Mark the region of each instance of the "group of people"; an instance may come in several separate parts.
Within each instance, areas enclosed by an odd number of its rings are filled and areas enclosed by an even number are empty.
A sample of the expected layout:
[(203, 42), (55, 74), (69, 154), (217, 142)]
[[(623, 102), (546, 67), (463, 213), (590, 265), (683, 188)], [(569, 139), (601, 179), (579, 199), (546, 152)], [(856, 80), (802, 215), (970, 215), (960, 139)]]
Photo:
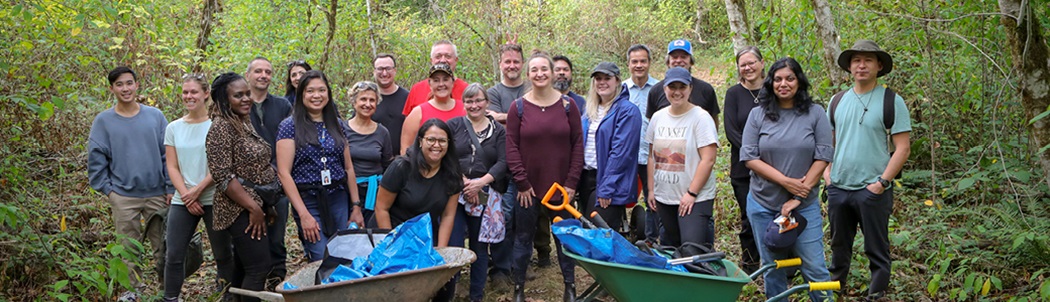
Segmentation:
[[(458, 51), (449, 40), (432, 45), (428, 77), (407, 90), (396, 83), (397, 61), (393, 54), (379, 54), (372, 60), (374, 81), (359, 81), (346, 92), (353, 116), (343, 120), (327, 75), (301, 60), (287, 64), (285, 98), (268, 93), (275, 69), (263, 56), (251, 60), (243, 76), (229, 71), (209, 80), (197, 73), (182, 78), (182, 100), (187, 114), (170, 123), (158, 109), (139, 103), (137, 74), (126, 66), (113, 69), (107, 76), (117, 104), (95, 117), (88, 143), (88, 172), (92, 188), (108, 196), (118, 234), (140, 238), (139, 218), (169, 205), (166, 238), (150, 238), (155, 258), (165, 257), (163, 298), (168, 301), (179, 301), (186, 247), (203, 217), (218, 271), (219, 288), (271, 289), (286, 276), (285, 227), (290, 208), (307, 261), (322, 260), (327, 242), (337, 231), (355, 227), (392, 228), (422, 213), (431, 214), (435, 246), (468, 246), (479, 257), (470, 267), (470, 301), (481, 301), (487, 281), (513, 283), (513, 300), (524, 301), (527, 272), (535, 248), (539, 267), (550, 265), (550, 221), (554, 217), (538, 201), (555, 181), (569, 192), (551, 202), (575, 202), (584, 213), (598, 212), (613, 229), (621, 229), (628, 207), (642, 199), (646, 214), (645, 238), (664, 245), (698, 244), (711, 248), (714, 243), (715, 160), (718, 148), (719, 109), (713, 86), (690, 74), (694, 59), (690, 41), (679, 39), (668, 43), (664, 80), (650, 76), (651, 48), (638, 43), (626, 50), (627, 74), (612, 62), (600, 62), (590, 72), (589, 88), (584, 96), (572, 92), (573, 66), (569, 58), (536, 51), (527, 57), (519, 44), (509, 43), (499, 46), (500, 81), (490, 88), (455, 77)], [(892, 58), (871, 41), (861, 40), (839, 57), (838, 64), (853, 75), (854, 87), (835, 96), (828, 111), (813, 101), (807, 76), (793, 58), (778, 59), (768, 69), (758, 48), (748, 47), (735, 54), (739, 83), (726, 90), (723, 128), (731, 147), (731, 182), (740, 213), (741, 266), (748, 272), (777, 258), (802, 257), (801, 275), (808, 281), (847, 280), (856, 227), (860, 224), (872, 270), (870, 299), (886, 294), (890, 265), (887, 225), (893, 202), (891, 181), (908, 157), (910, 121), (903, 99), (878, 84), (878, 78), (892, 71)], [(764, 242), (767, 228), (778, 215), (806, 222), (791, 246), (774, 248)], [(821, 209), (818, 201), (820, 179), (826, 182), (832, 253), (831, 267), (825, 265)], [(575, 300), (574, 264), (554, 237), (555, 250), (565, 286), (564, 301)], [(765, 293), (770, 297), (787, 289), (787, 276), (780, 270), (765, 274)], [(458, 275), (437, 294), (435, 301), (452, 300)], [(141, 287), (139, 268), (131, 267), (133, 285)], [(828, 297), (828, 292), (812, 292), (813, 300)], [(166, 254), (159, 253), (159, 242), (166, 242)], [(122, 298), (135, 300), (135, 291)]]

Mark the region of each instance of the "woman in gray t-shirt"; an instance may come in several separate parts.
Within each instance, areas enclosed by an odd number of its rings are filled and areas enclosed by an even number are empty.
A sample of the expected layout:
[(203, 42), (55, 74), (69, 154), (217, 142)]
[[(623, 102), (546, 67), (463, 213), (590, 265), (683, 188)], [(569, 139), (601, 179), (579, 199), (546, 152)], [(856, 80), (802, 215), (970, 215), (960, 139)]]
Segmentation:
[[(781, 259), (797, 256), (802, 258), (801, 273), (808, 282), (830, 281), (830, 275), (825, 265), (820, 204), (816, 202), (818, 194), (816, 189), (823, 171), (831, 161), (833, 154), (831, 128), (823, 108), (813, 102), (808, 93), (810, 85), (798, 62), (791, 58), (777, 60), (770, 68), (759, 96), (761, 105), (751, 110), (743, 134), (740, 158), (752, 171), (749, 193), (747, 199), (747, 212), (763, 265)], [(778, 216), (801, 218), (808, 222), (793, 244), (789, 247), (773, 248), (765, 242), (766, 227)], [(774, 270), (765, 273), (765, 293), (769, 298), (787, 290), (787, 280), (784, 270)], [(814, 301), (821, 301), (830, 296), (830, 291), (811, 291), (810, 298)]]

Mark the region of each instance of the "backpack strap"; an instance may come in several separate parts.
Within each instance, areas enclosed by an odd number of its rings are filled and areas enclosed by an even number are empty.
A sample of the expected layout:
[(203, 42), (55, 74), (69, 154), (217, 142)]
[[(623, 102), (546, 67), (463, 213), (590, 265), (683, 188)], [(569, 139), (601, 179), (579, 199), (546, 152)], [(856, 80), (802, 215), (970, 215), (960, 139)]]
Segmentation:
[(883, 112), (883, 119), (884, 125), (886, 129), (890, 129), (893, 127), (895, 120), (895, 100), (896, 94), (891, 88), (886, 88), (884, 93)]
[(836, 109), (843, 96), (848, 90), (844, 90), (834, 95), (829, 106), (829, 116), (832, 127), (835, 127), (835, 117)]
[(520, 120), (522, 118), (523, 114), (524, 107), (523, 106), (523, 98), (519, 98), (513, 101), (513, 102), (516, 107), (517, 111), (517, 116)]

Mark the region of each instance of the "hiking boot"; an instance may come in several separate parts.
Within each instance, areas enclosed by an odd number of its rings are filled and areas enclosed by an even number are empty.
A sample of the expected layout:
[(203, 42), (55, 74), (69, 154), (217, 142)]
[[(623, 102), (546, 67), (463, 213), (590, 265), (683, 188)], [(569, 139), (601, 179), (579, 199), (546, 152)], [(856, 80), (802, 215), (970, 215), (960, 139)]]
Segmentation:
[(513, 301), (516, 302), (525, 302), (524, 286), (522, 285), (515, 285), (514, 288), (514, 292)]
[(563, 295), (563, 302), (574, 302), (576, 299), (576, 290), (573, 282), (568, 282), (566, 283), (565, 284), (565, 291)]
[(545, 257), (538, 257), (537, 260), (537, 267), (542, 268), (546, 268), (551, 266), (552, 262), (550, 257), (549, 255)]

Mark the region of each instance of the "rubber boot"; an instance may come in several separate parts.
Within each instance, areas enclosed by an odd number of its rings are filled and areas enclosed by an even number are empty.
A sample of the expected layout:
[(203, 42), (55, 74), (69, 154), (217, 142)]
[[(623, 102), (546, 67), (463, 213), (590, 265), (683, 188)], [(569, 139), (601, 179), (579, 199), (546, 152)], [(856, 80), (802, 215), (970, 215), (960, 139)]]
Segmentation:
[(516, 302), (525, 302), (524, 286), (522, 285), (515, 285), (514, 288), (514, 296), (513, 301)]
[(566, 282), (568, 283), (565, 283), (565, 291), (563, 295), (563, 301), (566, 302), (574, 302), (576, 299), (576, 291), (574, 283), (570, 282)]

